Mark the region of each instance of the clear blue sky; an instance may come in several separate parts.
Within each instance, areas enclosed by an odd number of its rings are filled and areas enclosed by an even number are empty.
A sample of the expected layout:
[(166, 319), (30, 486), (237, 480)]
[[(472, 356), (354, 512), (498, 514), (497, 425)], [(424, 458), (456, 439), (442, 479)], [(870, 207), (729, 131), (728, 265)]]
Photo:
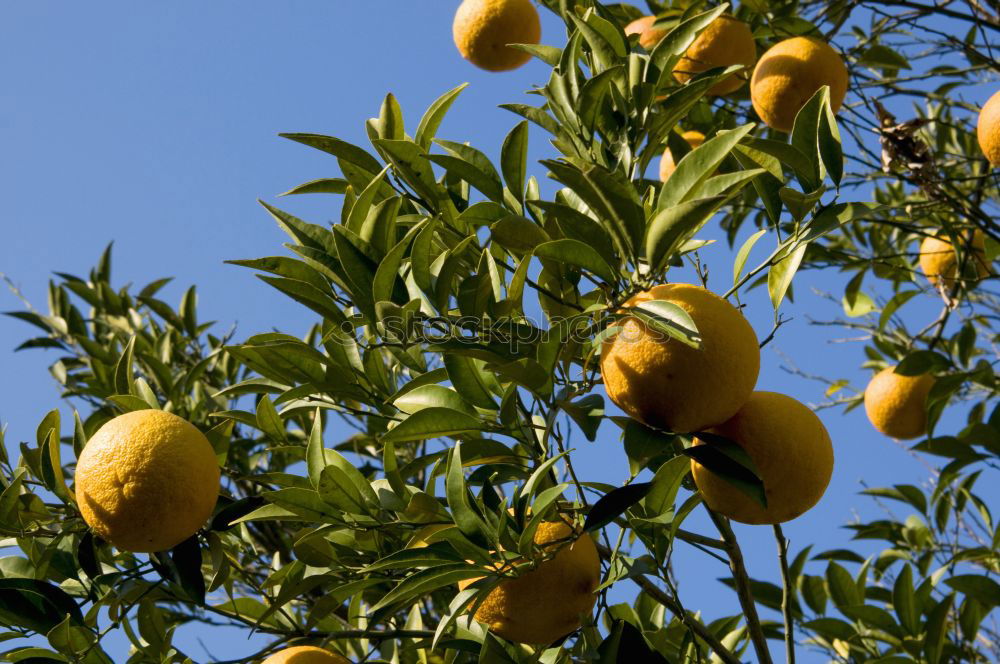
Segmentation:
[[(496, 107), (503, 102), (533, 102), (522, 93), (543, 81), (547, 70), (537, 62), (504, 76), (481, 72), (459, 58), (451, 41), (451, 19), (458, 2), (381, 0), (192, 1), (139, 4), (120, 0), (92, 3), (35, 0), (5, 3), (0, 10), (0, 146), (0, 195), (5, 242), (0, 243), (0, 268), (38, 307), (45, 307), (45, 286), (53, 270), (84, 274), (108, 242), (115, 241), (115, 282), (143, 284), (161, 276), (177, 277), (165, 296), (176, 302), (189, 283), (199, 284), (201, 318), (238, 325), (237, 339), (274, 328), (302, 335), (312, 320), (305, 310), (224, 260), (280, 254), (285, 237), (254, 200), (260, 197), (317, 223), (338, 217), (337, 197), (276, 199), (276, 194), (304, 181), (338, 175), (334, 159), (277, 137), (282, 130), (326, 133), (364, 144), (364, 120), (375, 115), (386, 91), (397, 94), (411, 130), (431, 100), (462, 81), (470, 82), (439, 132), (444, 138), (471, 142), (493, 156), (518, 118)], [(863, 481), (872, 486), (926, 481), (927, 468), (871, 429), (860, 410), (846, 415), (830, 410), (820, 412), (834, 439), (837, 460), (833, 481), (820, 506), (785, 528), (795, 551), (808, 543), (820, 550), (848, 545), (849, 532), (837, 528), (859, 514), (872, 516), (878, 510), (870, 500), (856, 495)], [(822, 386), (783, 373), (781, 351), (808, 372), (847, 378), (862, 386), (866, 378), (860, 344), (830, 343), (841, 331), (808, 325), (807, 318), (832, 319), (839, 310), (811, 289), (843, 292), (839, 276), (808, 274), (796, 282), (796, 300), (785, 312), (793, 317), (763, 354), (759, 389), (783, 391), (807, 403), (823, 401)], [(31, 332), (25, 324), (5, 317), (0, 322), (0, 415), (10, 448), (32, 438), (43, 413), (58, 405), (56, 384), (45, 369), (55, 357), (38, 351), (11, 352)], [(727, 569), (680, 543), (676, 557), (684, 600), (710, 618), (739, 611), (735, 597), (717, 581)], [(628, 468), (614, 429), (607, 423), (595, 444), (578, 439), (580, 477), (621, 484)], [(205, 650), (232, 658), (253, 650), (253, 643), (214, 628), (181, 629), (176, 643), (198, 661), (211, 661)], [(738, 527), (753, 577), (776, 579), (775, 545), (769, 528)], [(725, 291), (731, 274), (731, 253), (720, 243), (702, 253), (712, 269), (711, 286)], [(763, 291), (747, 296), (748, 313), (760, 336), (768, 334), (772, 313)], [(543, 41), (562, 44), (562, 26), (545, 16)], [(0, 290), (0, 310), (21, 309), (19, 301), (5, 289)], [(120, 637), (107, 642), (113, 657), (124, 661), (126, 641)], [(552, 156), (537, 132), (531, 144), (535, 157)], [(930, 315), (936, 304), (929, 296), (916, 314)], [(706, 521), (696, 517), (686, 526), (708, 532)]]

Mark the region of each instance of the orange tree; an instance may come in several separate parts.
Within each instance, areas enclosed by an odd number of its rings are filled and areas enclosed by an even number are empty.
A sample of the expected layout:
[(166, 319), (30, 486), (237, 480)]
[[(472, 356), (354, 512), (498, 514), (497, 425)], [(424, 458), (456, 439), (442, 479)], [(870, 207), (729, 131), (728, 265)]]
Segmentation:
[[(288, 192), (340, 195), (341, 219), (316, 225), (264, 204), (291, 241), (285, 255), (235, 261), (318, 316), (305, 339), (270, 331), (238, 342), (199, 320), (192, 287), (176, 310), (157, 297), (164, 279), (138, 289), (112, 287), (110, 251), (85, 279), (63, 274), (50, 287), (47, 314), (31, 308), (10, 314), (44, 331), (21, 347), (58, 350), (52, 373), (81, 413), (65, 424), (53, 409), (15, 460), (0, 457), (0, 531), (17, 554), (0, 559), (0, 619), (6, 640), (43, 634), (48, 646), (12, 644), (6, 661), (109, 662), (100, 640), (121, 629), (134, 647), (129, 662), (192, 662), (171, 641), (177, 627), (193, 622), (236, 624), (274, 637), (251, 661), (525, 662), (771, 660), (770, 638), (789, 661), (807, 645), (839, 661), (990, 661), (997, 658), (997, 527), (975, 486), (994, 481), (1000, 446), (993, 333), (1000, 302), (988, 286), (997, 247), (997, 178), (984, 156), (998, 153), (997, 111), (986, 110), (976, 135), (979, 107), (962, 99), (962, 88), (1000, 68), (990, 47), (1000, 33), (996, 3), (746, 2), (739, 6), (648, 1), (648, 10), (583, 0), (543, 0), (566, 26), (558, 45), (504, 45), (538, 36), (534, 5), (524, 0), (466, 0), (455, 33), (462, 54), (486, 68), (509, 69), (534, 56), (552, 70), (530, 103), (503, 104), (518, 117), (495, 164), (479, 149), (435, 136), (462, 86), (444, 94), (413, 125), (390, 94), (367, 126), (370, 148), (328, 136), (288, 133), (287, 138), (332, 155), (343, 177), (311, 181)], [(830, 479), (827, 434), (813, 414), (788, 396), (754, 393), (757, 349), (738, 338), (740, 293), (766, 287), (774, 310), (773, 339), (798, 272), (826, 267), (844, 274), (840, 317), (823, 322), (852, 329), (863, 339), (864, 365), (881, 373), (870, 389), (827, 376), (829, 407), (866, 407), (874, 425), (941, 463), (927, 485), (874, 488), (865, 493), (903, 504), (912, 515), (851, 524), (855, 537), (882, 542), (882, 553), (865, 559), (851, 549), (790, 551), (779, 524), (809, 509)], [(739, 606), (710, 621), (676, 589), (671, 553), (680, 540), (728, 561)], [(578, 476), (569, 438), (598, 436), (621, 437), (633, 477), (617, 487)], [(781, 585), (750, 578), (728, 518), (774, 525), (782, 574)], [(718, 263), (720, 249), (704, 236), (718, 226), (734, 248), (732, 286), (712, 296), (699, 285), (664, 288), (676, 266)], [(222, 471), (217, 503), (205, 523), (185, 503), (216, 476), (199, 471), (213, 456)], [(539, 171), (557, 184), (548, 188), (528, 172), (529, 123), (544, 131), (552, 150)], [(690, 532), (684, 518), (707, 509), (717, 534)], [(958, 408), (968, 424), (947, 434), (936, 429), (941, 413)], [(667, 148), (672, 162), (662, 181), (645, 177)], [(716, 357), (745, 361), (740, 378), (718, 369)], [(940, 314), (923, 321), (919, 298), (938, 297)], [(604, 382), (611, 397), (632, 417), (605, 414)], [(608, 605), (611, 587), (631, 593), (632, 603)], [(720, 47), (750, 38), (760, 59), (748, 63), (747, 47)], [(327, 447), (338, 422), (356, 432)], [(642, 352), (619, 351), (630, 330)], [(179, 439), (190, 453), (159, 455)], [(778, 612), (780, 621), (761, 620), (758, 607)], [(71, 461), (87, 449), (88, 467)]]

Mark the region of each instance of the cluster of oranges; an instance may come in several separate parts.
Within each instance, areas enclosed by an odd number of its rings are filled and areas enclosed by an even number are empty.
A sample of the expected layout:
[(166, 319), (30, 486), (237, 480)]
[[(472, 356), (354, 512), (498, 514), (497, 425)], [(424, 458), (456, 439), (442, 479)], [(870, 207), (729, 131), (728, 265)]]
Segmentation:
[[(718, 435), (743, 448), (764, 484), (765, 505), (693, 460), (692, 476), (709, 507), (735, 520), (752, 524), (777, 524), (797, 517), (818, 503), (830, 480), (834, 450), (824, 425), (810, 409), (787, 395), (755, 390), (760, 364), (758, 339), (739, 309), (700, 286), (667, 283), (635, 295), (623, 304), (616, 334), (603, 343), (601, 369), (608, 396), (630, 416), (654, 428), (693, 435), (695, 445), (708, 444)], [(81, 515), (96, 534), (123, 551), (152, 552), (168, 550), (195, 534), (214, 511), (221, 477), (215, 453), (206, 436), (186, 420), (161, 410), (141, 410), (116, 417), (99, 429), (84, 448), (76, 466), (75, 489)], [(475, 617), (501, 636), (520, 643), (547, 644), (574, 630), (593, 608), (600, 579), (599, 555), (593, 540), (562, 519), (541, 524), (533, 538), (544, 556), (531, 572), (503, 581), (478, 603)], [(822, 85), (829, 85), (831, 105), (836, 112), (845, 98), (848, 76), (843, 60), (829, 45), (815, 38), (795, 37), (777, 43), (758, 60), (750, 27), (730, 15), (721, 15), (697, 37), (672, 72), (681, 84), (707, 69), (736, 65), (752, 68), (749, 93), (758, 116), (773, 129), (790, 132), (797, 112)], [(463, 0), (453, 24), (455, 42), (464, 58), (489, 71), (506, 71), (523, 65), (531, 55), (508, 44), (538, 44), (541, 33), (540, 20), (531, 0)], [(878, 430), (898, 438), (912, 438), (925, 433), (925, 403), (935, 380), (930, 376), (902, 376), (889, 367), (875, 376), (864, 394), (867, 414)], [(696, 348), (658, 334), (631, 312), (652, 300), (671, 302), (685, 311), (699, 328)], [(945, 237), (928, 237), (921, 246), (920, 266), (935, 286), (950, 287), (961, 277), (954, 248)], [(992, 164), (1000, 164), (1000, 92), (983, 107), (977, 132), (981, 147)], [(266, 664), (345, 664), (347, 659), (321, 648), (298, 646), (273, 653)], [(625, 31), (650, 51), (666, 34), (651, 15), (630, 23)], [(978, 232), (968, 238), (973, 268), (980, 277), (986, 273), (983, 236)], [(709, 95), (731, 94), (748, 80), (735, 73), (711, 87)], [(676, 165), (668, 148), (661, 161), (660, 179), (668, 179)], [(682, 136), (694, 148), (706, 139), (702, 133), (690, 130)]]

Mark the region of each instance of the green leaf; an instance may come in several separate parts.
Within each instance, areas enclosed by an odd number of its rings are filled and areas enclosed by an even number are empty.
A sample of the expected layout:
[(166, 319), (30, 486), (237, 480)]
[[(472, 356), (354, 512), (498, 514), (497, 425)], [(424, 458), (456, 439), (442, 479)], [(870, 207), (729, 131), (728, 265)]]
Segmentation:
[(342, 178), (323, 178), (306, 182), (280, 194), (280, 196), (321, 193), (336, 194), (344, 194), (350, 184)]
[(668, 660), (662, 655), (650, 647), (640, 630), (624, 619), (616, 619), (607, 638), (598, 646), (598, 664), (616, 664), (620, 662), (641, 662), (647, 664), (668, 664)]
[(885, 70), (886, 69), (898, 70), (901, 69), (909, 69), (910, 65), (908, 59), (889, 47), (881, 44), (873, 44), (862, 53), (858, 59), (858, 63)]
[(920, 627), (920, 608), (914, 593), (912, 567), (905, 563), (894, 584), (892, 594), (893, 607), (900, 623), (909, 634), (918, 635)]
[(968, 574), (945, 577), (945, 583), (953, 589), (976, 600), (985, 607), (993, 607), (1000, 606), (1000, 583), (985, 575)]
[(464, 83), (441, 95), (431, 104), (419, 122), (414, 139), (415, 143), (426, 151), (430, 146), (435, 135), (448, 110), (460, 93), (467, 87), (469, 83)]
[(655, 331), (666, 335), (694, 348), (699, 348), (701, 343), (701, 337), (696, 325), (688, 313), (682, 308), (674, 303), (663, 300), (652, 300), (642, 302), (633, 307), (629, 308), (629, 314), (634, 316)]
[(732, 130), (721, 132), (684, 156), (677, 165), (676, 169), (661, 189), (655, 206), (658, 211), (667, 210), (690, 199), (698, 185), (711, 176), (726, 157), (735, 147), (754, 127), (754, 123), (749, 123)]
[(45, 634), (69, 616), (75, 624), (83, 625), (83, 616), (76, 602), (65, 592), (57, 586), (41, 580), (21, 578), (2, 578), (0, 582), (0, 625), (11, 627), (24, 627)]
[(663, 208), (654, 216), (647, 229), (645, 239), (646, 257), (652, 272), (659, 272), (674, 255), (681, 245), (699, 230), (726, 200), (724, 196), (717, 196), (709, 198), (697, 199)]
[(777, 312), (789, 288), (801, 262), (807, 248), (808, 244), (804, 242), (794, 247), (790, 252), (786, 252), (769, 268), (767, 279), (768, 290), (773, 308)]
[(823, 84), (798, 112), (795, 119), (791, 135), (791, 144), (809, 158), (812, 170), (809, 178), (818, 183), (822, 181), (825, 176), (824, 162), (820, 150), (819, 140), (820, 128), (820, 118), (825, 114), (824, 105), (829, 105), (829, 86)]
[(437, 589), (456, 584), (460, 581), (483, 576), (483, 570), (472, 567), (467, 563), (449, 563), (415, 572), (407, 577), (371, 607), (370, 612), (378, 612), (385, 608), (395, 606), (404, 606), (414, 599), (428, 594)]
[(258, 403), (256, 409), (256, 419), (257, 427), (276, 443), (282, 443), (287, 441), (284, 424), (274, 405), (269, 396), (264, 394)]
[(382, 166), (371, 154), (360, 148), (337, 138), (315, 134), (295, 133), (284, 133), (280, 136), (309, 146), (328, 153), (353, 164), (365, 170), (372, 176), (381, 170)]
[(501, 151), (501, 170), (505, 181), (509, 190), (519, 202), (524, 203), (524, 191), (527, 163), (528, 139), (528, 121), (522, 121), (515, 126), (504, 140)]
[(535, 247), (534, 252), (535, 256), (582, 268), (601, 278), (605, 282), (612, 284), (618, 282), (615, 272), (599, 253), (590, 246), (580, 241), (566, 238), (542, 243)]
[(378, 133), (381, 138), (394, 139), (401, 139), (405, 137), (403, 115), (398, 102), (392, 93), (388, 93), (384, 99), (376, 125)]
[(748, 155), (753, 154), (748, 150), (756, 150), (774, 157), (778, 159), (780, 163), (790, 167), (798, 179), (803, 191), (814, 191), (820, 186), (821, 182), (818, 178), (817, 168), (810, 156), (814, 151), (804, 152), (795, 146), (790, 144), (770, 139), (764, 139), (748, 136), (738, 148)]
[(170, 558), (177, 572), (179, 582), (188, 597), (198, 605), (204, 604), (206, 588), (202, 568), (202, 556), (197, 535), (193, 535), (170, 550)]
[(404, 413), (411, 414), (430, 407), (439, 407), (469, 414), (473, 416), (477, 415), (475, 409), (467, 403), (463, 397), (454, 389), (436, 384), (430, 384), (417, 387), (394, 400), (393, 405)]
[(491, 225), (490, 230), (492, 240), (498, 243), (505, 249), (513, 253), (522, 254), (532, 251), (537, 246), (550, 240), (549, 236), (542, 227), (527, 218), (516, 215), (506, 215)]
[[(68, 617), (47, 633), (46, 637), (53, 648), (71, 658), (69, 661), (101, 662), (102, 664), (109, 661), (99, 650), (92, 647), (96, 638), (95, 634), (88, 628), (72, 625)], [(13, 658), (8, 661), (17, 661), (26, 664), (44, 664), (67, 661), (63, 659), (50, 659), (44, 656), (38, 657), (28, 657), (20, 658), (23, 653), (18, 653), (18, 658)], [(85, 653), (90, 656), (82, 657)]]
[(120, 394), (133, 394), (134, 390), (134, 378), (132, 366), (135, 343), (135, 336), (133, 335), (126, 346), (114, 368), (114, 383), (115, 391)]
[[(456, 159), (467, 166), (458, 174), (495, 202), (502, 203), (503, 199), (503, 189), (499, 175), (489, 158), (479, 150), (465, 144), (435, 138), (435, 142), (446, 150)], [(442, 155), (428, 155), (429, 159), (434, 160)], [(474, 173), (472, 181), (465, 176)], [(437, 162), (444, 166), (450, 169), (445, 163)]]
[(863, 603), (856, 584), (848, 571), (836, 562), (830, 561), (826, 571), (826, 579), (831, 599), (838, 609), (855, 607)]
[(326, 460), (323, 443), (322, 430), (322, 422), (319, 407), (314, 412), (313, 422), (311, 427), (306, 449), (307, 474), (314, 488), (318, 490), (322, 471), (326, 466)]
[(485, 430), (485, 424), (478, 418), (463, 412), (441, 407), (430, 407), (418, 411), (408, 417), (386, 433), (382, 435), (382, 439), (394, 442), (414, 441), (453, 435), (464, 432)]
[(738, 283), (744, 267), (751, 251), (757, 242), (767, 231), (767, 229), (760, 229), (752, 235), (742, 244), (735, 257), (733, 267), (733, 281), (734, 285)]
[(948, 629), (948, 617), (954, 601), (954, 594), (950, 594), (934, 606), (929, 613), (927, 620), (926, 633), (923, 648), (928, 664), (937, 664), (940, 660), (947, 639)]
[(831, 179), (839, 188), (843, 175), (843, 155), (841, 139), (839, 130), (829, 96), (828, 94), (824, 102), (819, 124), (818, 133), (819, 153)]
[(679, 488), (690, 471), (690, 462), (688, 457), (679, 455), (662, 464), (657, 470), (651, 482), (652, 488), (644, 499), (644, 505), (650, 517), (656, 517), (664, 514), (672, 510)]
[(600, 498), (591, 508), (587, 515), (583, 530), (587, 532), (593, 532), (612, 522), (616, 518), (645, 497), (653, 487), (653, 482), (629, 484), (612, 490)]
[(446, 498), (455, 523), (464, 535), (471, 538), (480, 539), (489, 532), (481, 516), (473, 507), (471, 497), (465, 481), (461, 452), (462, 442), (458, 441), (448, 455), (448, 462), (445, 479)]
[(705, 444), (689, 446), (683, 453), (754, 500), (763, 507), (767, 508), (767, 499), (764, 485), (755, 466), (743, 448), (725, 437), (707, 432), (697, 432), (695, 436)]

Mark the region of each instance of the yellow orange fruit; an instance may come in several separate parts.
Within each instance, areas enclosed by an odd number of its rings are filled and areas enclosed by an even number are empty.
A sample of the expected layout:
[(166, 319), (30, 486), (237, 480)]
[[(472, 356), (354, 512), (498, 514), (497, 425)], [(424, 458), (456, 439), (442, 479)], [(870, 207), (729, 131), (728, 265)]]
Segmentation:
[[(834, 460), (833, 446), (825, 426), (812, 410), (793, 398), (779, 393), (758, 391), (753, 393), (736, 415), (711, 431), (731, 440), (742, 448), (753, 462), (763, 483), (767, 504), (766, 508), (740, 489), (693, 460), (691, 464), (694, 480), (709, 507), (734, 520), (749, 524), (773, 524), (786, 522), (808, 511), (821, 499), (831, 479)], [(696, 438), (694, 445), (705, 444)]]
[[(936, 286), (952, 287), (959, 276), (959, 261), (954, 248), (947, 235), (942, 234), (937, 236), (928, 236), (921, 242), (920, 249), (919, 264), (921, 269), (930, 282)], [(985, 255), (985, 237), (982, 231), (977, 229), (972, 235), (970, 246), (965, 247), (967, 252), (970, 248), (972, 253), (964, 259), (963, 281), (970, 282), (989, 274), (989, 264)]]
[(541, 34), (541, 27), (538, 13), (530, 0), (464, 0), (455, 14), (453, 25), (453, 35), (455, 43), (463, 58), (483, 69), (496, 72), (512, 70), (524, 65), (531, 57), (529, 53), (507, 46), (511, 44), (538, 44)]
[(899, 439), (910, 439), (920, 437), (926, 433), (926, 406), (929, 393), (935, 381), (934, 377), (930, 374), (915, 376), (905, 376), (895, 373), (895, 365), (882, 370), (873, 377), (866, 388), (864, 395), (865, 410), (869, 420), (878, 431), (888, 436)]
[(75, 481), (78, 504), (84, 519), (97, 535), (124, 551), (139, 552), (155, 552), (169, 549), (195, 534), (213, 512), (219, 490), (220, 472), (214, 451), (203, 433), (186, 420), (165, 411), (151, 409), (131, 412), (117, 417), (104, 424), (87, 443), (77, 462)]
[(834, 112), (838, 111), (845, 99), (848, 82), (848, 72), (841, 56), (825, 42), (809, 37), (794, 37), (782, 41), (773, 46), (760, 58), (753, 72), (750, 89), (753, 106), (760, 118), (771, 128), (785, 132), (791, 131), (798, 112), (821, 86), (826, 85), (830, 86), (830, 103)]
[[(661, 158), (659, 168), (659, 177), (662, 183), (666, 181), (676, 168), (676, 163), (669, 147), (666, 147)], [(689, 130), (682, 133), (682, 137), (690, 145), (692, 149), (696, 148), (704, 143), (706, 137), (702, 132), (695, 130)]]
[(652, 27), (657, 19), (655, 16), (644, 16), (631, 22), (626, 26), (624, 31), (627, 36), (635, 35), (639, 35), (639, 44), (648, 51), (651, 51), (667, 33), (668, 31), (664, 29), (658, 29)]
[[(579, 628), (581, 624), (581, 617), (591, 612), (596, 601), (595, 591), (600, 581), (600, 559), (593, 541), (588, 534), (577, 535), (571, 525), (562, 521), (540, 523), (533, 540), (546, 552), (557, 551), (554, 556), (539, 563), (536, 568), (517, 577), (504, 580), (491, 590), (473, 615), (476, 620), (487, 625), (492, 632), (510, 641), (528, 644), (547, 645)], [(463, 590), (478, 579), (471, 579), (459, 583), (459, 588)]]
[(992, 166), (1000, 166), (1000, 90), (992, 95), (982, 108), (979, 115), (977, 125), (977, 136), (979, 145)]
[(263, 661), (263, 664), (350, 664), (349, 660), (340, 655), (318, 647), (310, 646), (295, 646), (276, 652)]
[(649, 300), (664, 300), (680, 307), (690, 315), (701, 336), (700, 348), (694, 348), (652, 330), (634, 316), (616, 322), (621, 329), (603, 344), (601, 366), (605, 388), (610, 399), (632, 417), (650, 426), (684, 433), (698, 431), (721, 423), (733, 416), (745, 402), (755, 386), (760, 366), (758, 342), (753, 329), (737, 308), (706, 289), (690, 284), (667, 284), (656, 286), (629, 299), (623, 306), (632, 307)]
[[(756, 46), (751, 30), (747, 24), (727, 14), (722, 14), (709, 24), (692, 43), (674, 67), (673, 74), (678, 82), (684, 83), (697, 74), (712, 68), (739, 65), (752, 67), (756, 59)], [(709, 89), (707, 94), (716, 96), (728, 94), (740, 88), (747, 80), (747, 74), (734, 74), (719, 82)]]

